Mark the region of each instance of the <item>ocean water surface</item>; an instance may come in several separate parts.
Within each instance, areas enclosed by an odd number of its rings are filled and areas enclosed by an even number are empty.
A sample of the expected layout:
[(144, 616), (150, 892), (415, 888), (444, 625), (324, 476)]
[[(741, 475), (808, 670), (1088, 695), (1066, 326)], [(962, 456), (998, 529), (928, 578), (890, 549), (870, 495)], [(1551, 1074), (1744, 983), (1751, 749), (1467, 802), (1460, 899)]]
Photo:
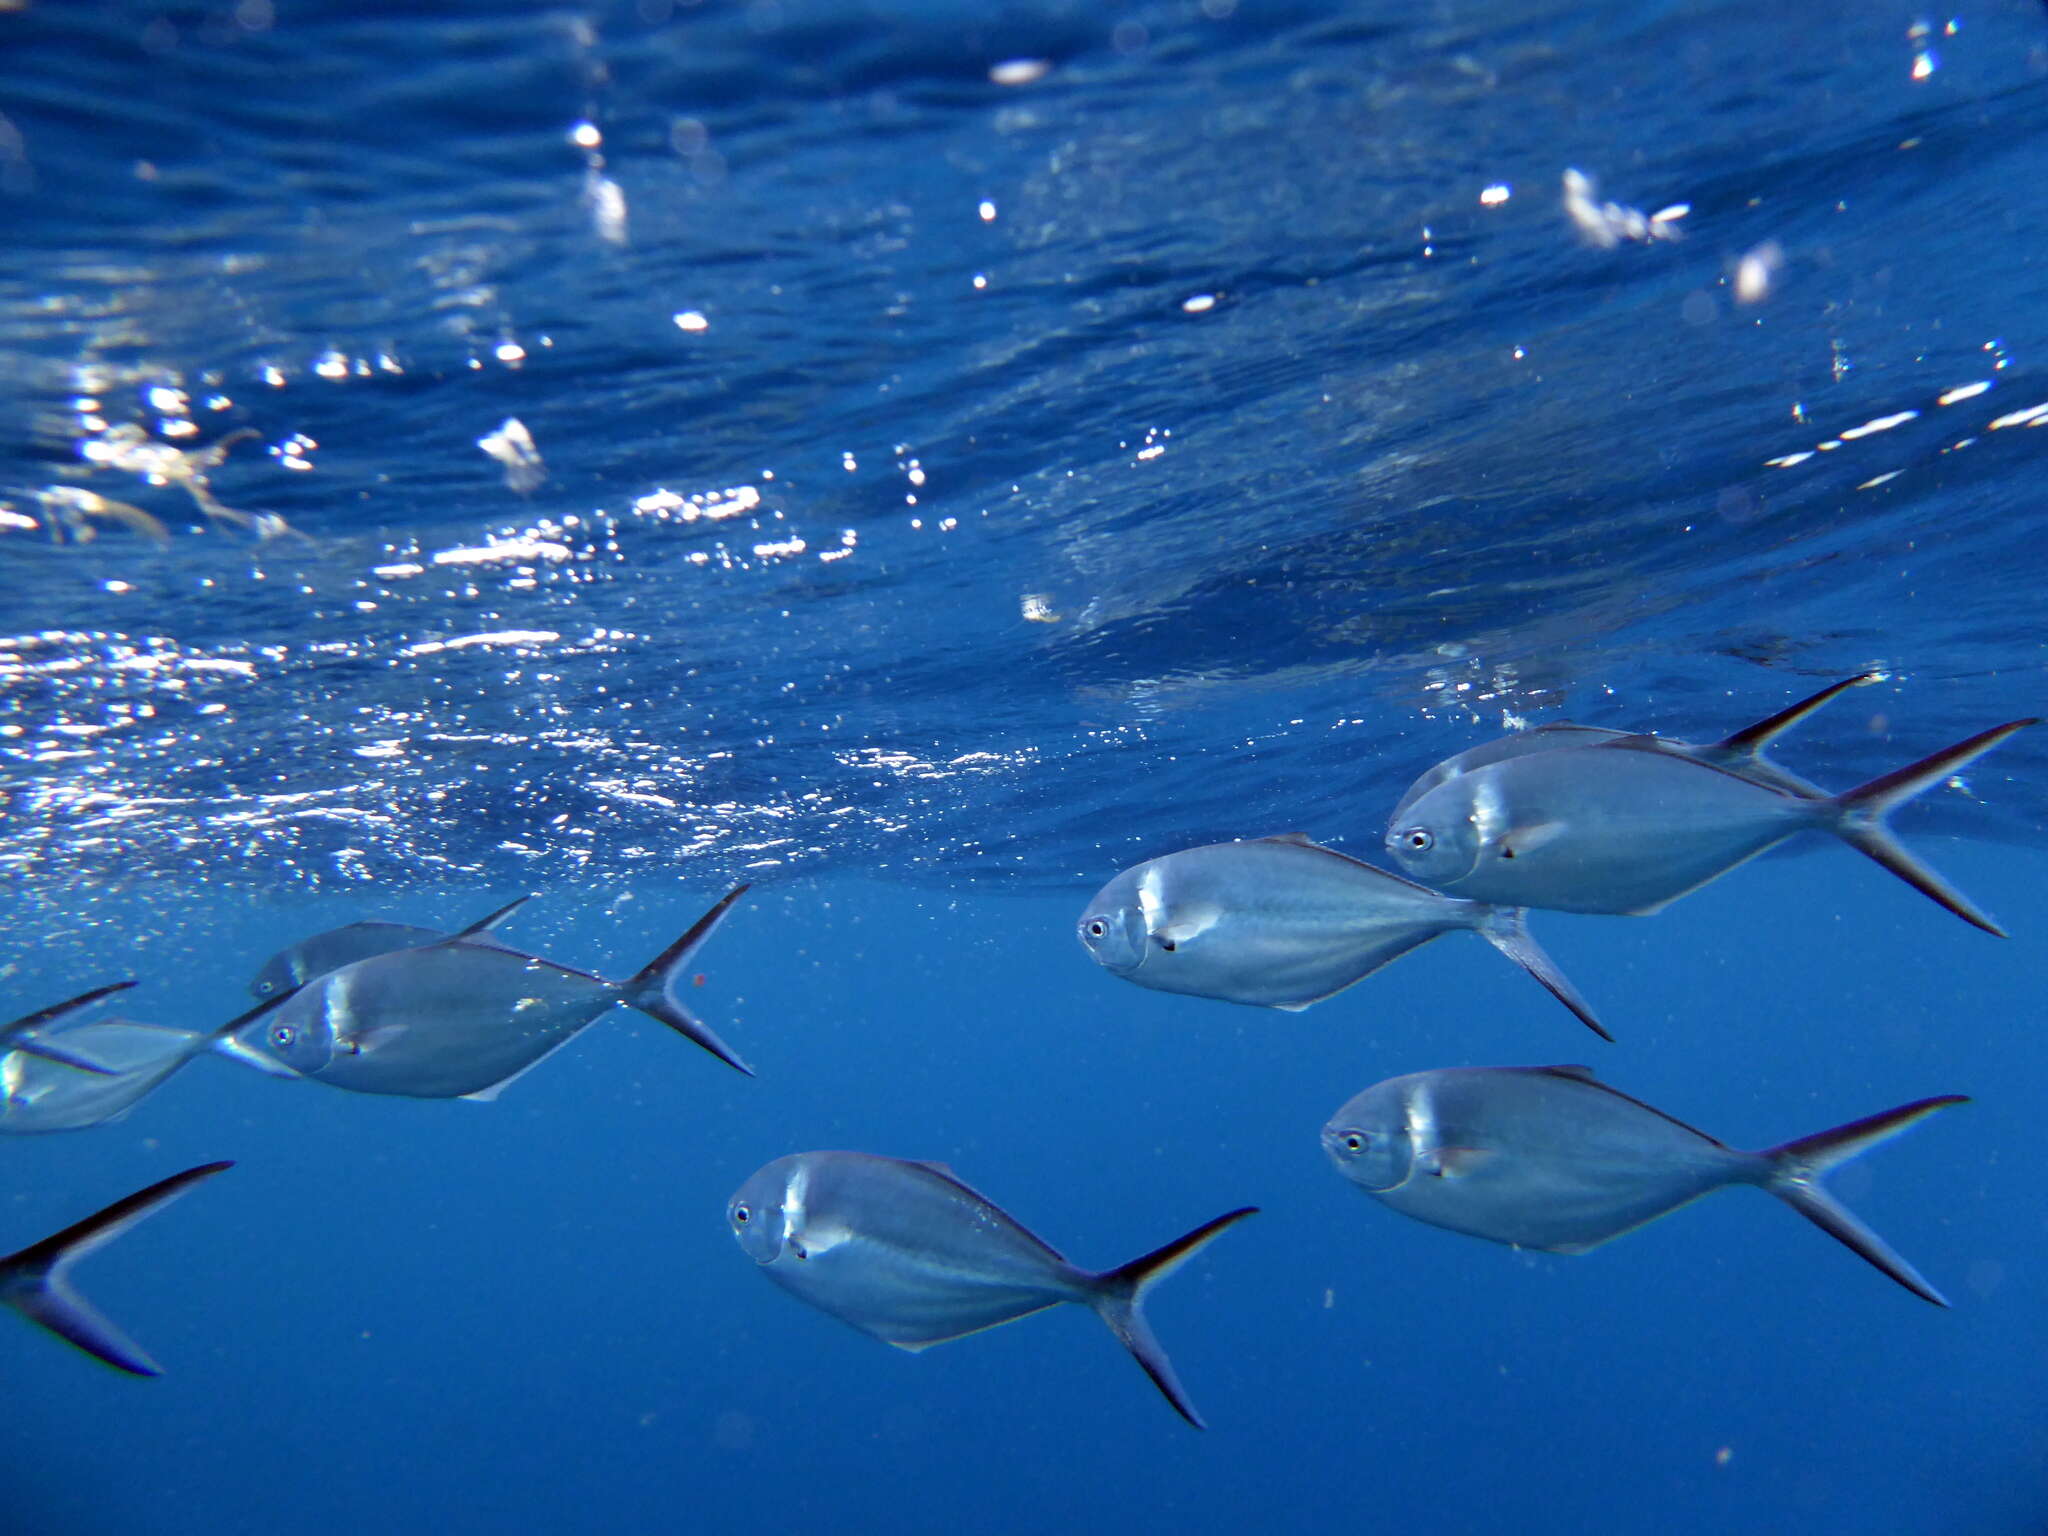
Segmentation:
[[(140, 1382), (10, 1323), (0, 1533), (840, 1530), (2039, 1533), (2048, 1517), (2048, 1215), (2038, 1186), (2048, 731), (2025, 732), (1897, 817), (1900, 835), (2010, 928), (1978, 934), (1853, 853), (1811, 836), (1644, 920), (1534, 913), (1530, 926), (1618, 1037), (1602, 1045), (1483, 944), (1456, 935), (1298, 1015), (1141, 991), (1096, 968), (1073, 937), (1084, 900), (1122, 867), (1188, 845), (1295, 830), (1380, 863), (1386, 812), (1423, 768), (1505, 731), (1562, 719), (1712, 740), (1849, 674), (1882, 673), (1789, 734), (1780, 760), (1842, 790), (1998, 722), (2048, 711), (2041, 472), (2048, 430), (2048, 11), (2016, 0), (1956, 5), (1127, 3), (145, 4), (27, 0), (0, 20), (0, 1016), (133, 976), (122, 1015), (204, 1030), (244, 1008), (257, 964), (295, 938), (366, 916), (454, 928), (529, 890), (505, 936), (561, 962), (628, 975), (739, 881), (753, 887), (699, 956), (689, 1002), (757, 1067), (749, 1081), (637, 1014), (611, 1015), (488, 1105), (354, 1095), (200, 1059), (115, 1124), (0, 1144), (0, 1249), (28, 1243), (153, 1180), (215, 1157), (238, 1165), (84, 1263), (78, 1283), (166, 1367)], [(1833, 1187), (1954, 1302), (1929, 1308), (1758, 1193), (1723, 1193), (1583, 1258), (1517, 1252), (1401, 1220), (1330, 1169), (1317, 1130), (1368, 1083), (1433, 1066), (1570, 1062), (1738, 1146), (1767, 1146), (1933, 1093), (1974, 1097), (1837, 1174)], [(780, 1295), (723, 1231), (727, 1195), (771, 1157), (815, 1147), (944, 1160), (1080, 1264), (1117, 1265), (1238, 1204), (1263, 1208), (1158, 1289), (1151, 1316), (1210, 1430), (1187, 1428), (1095, 1320), (1071, 1307), (910, 1357)]]

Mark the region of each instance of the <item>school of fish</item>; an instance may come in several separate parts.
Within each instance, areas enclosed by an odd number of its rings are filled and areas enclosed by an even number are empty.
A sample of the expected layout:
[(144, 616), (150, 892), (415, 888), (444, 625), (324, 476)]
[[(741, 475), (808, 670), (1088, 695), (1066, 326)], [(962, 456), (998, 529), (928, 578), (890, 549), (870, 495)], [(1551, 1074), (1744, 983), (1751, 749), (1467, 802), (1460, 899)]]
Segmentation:
[[(1605, 1040), (1613, 1037), (1528, 931), (1528, 910), (1648, 915), (1803, 831), (1837, 836), (1976, 928), (2004, 937), (2000, 925), (1895, 839), (1885, 817), (2036, 720), (2010, 720), (1847, 792), (1832, 795), (1763, 755), (1779, 734), (1843, 693), (1878, 678), (1849, 677), (1711, 745), (1560, 723), (1528, 730), (1463, 751), (1421, 774), (1395, 806), (1383, 842), (1396, 874), (1290, 833), (1172, 851), (1116, 874), (1085, 907), (1077, 933), (1090, 958), (1112, 975), (1156, 991), (1298, 1011), (1347, 989), (1415, 948), (1456, 930), (1479, 934)], [(121, 1117), (197, 1056), (216, 1053), (266, 1073), (358, 1093), (488, 1101), (618, 1006), (644, 1012), (743, 1074), (748, 1064), (681, 1001), (691, 960), (748, 887), (739, 885), (630, 978), (614, 981), (524, 952), (497, 936), (524, 896), (450, 933), (373, 919), (315, 934), (264, 961), (251, 982), (255, 1005), (205, 1034), (90, 1015), (133, 981), (108, 983), (0, 1026), (0, 1133), (77, 1131)], [(1457, 1233), (1560, 1254), (1581, 1254), (1726, 1186), (1750, 1185), (1772, 1194), (1914, 1295), (1946, 1307), (1942, 1293), (1826, 1189), (1827, 1172), (1965, 1097), (1939, 1094), (1754, 1152), (1736, 1149), (1600, 1081), (1587, 1065), (1418, 1069), (1362, 1089), (1321, 1127), (1321, 1145), (1339, 1173), (1393, 1212)], [(1132, 1260), (1100, 1272), (1075, 1265), (942, 1163), (825, 1149), (786, 1155), (755, 1171), (725, 1204), (727, 1225), (742, 1252), (781, 1290), (870, 1336), (914, 1352), (1072, 1301), (1097, 1314), (1188, 1424), (1204, 1424), (1142, 1311), (1147, 1289), (1257, 1209), (1241, 1205)], [(73, 1263), (229, 1163), (190, 1167), (0, 1260), (0, 1301), (112, 1367), (157, 1375), (156, 1362), (70, 1284)]]

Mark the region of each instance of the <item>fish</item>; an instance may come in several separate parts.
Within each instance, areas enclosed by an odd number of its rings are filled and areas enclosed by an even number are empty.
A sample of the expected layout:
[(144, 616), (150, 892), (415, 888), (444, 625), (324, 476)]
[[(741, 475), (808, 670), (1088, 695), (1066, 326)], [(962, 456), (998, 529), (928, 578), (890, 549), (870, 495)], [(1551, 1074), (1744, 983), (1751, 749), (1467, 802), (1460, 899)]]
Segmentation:
[(1149, 1287), (1257, 1208), (1240, 1207), (1129, 1263), (1098, 1273), (1074, 1265), (943, 1165), (848, 1151), (816, 1151), (777, 1158), (751, 1175), (727, 1203), (728, 1226), (744, 1252), (777, 1284), (810, 1305), (883, 1342), (915, 1352), (1070, 1302), (1091, 1308), (1123, 1343), (1175, 1410), (1196, 1429), (1205, 1427), (1144, 1316), (1143, 1303)]
[(196, 1184), (234, 1166), (231, 1161), (218, 1161), (191, 1167), (129, 1195), (53, 1235), (0, 1260), (0, 1299), (34, 1322), (114, 1368), (139, 1376), (159, 1376), (162, 1370), (144, 1350), (72, 1287), (67, 1274), (71, 1265)]
[(1703, 761), (1802, 798), (1826, 798), (1828, 792), (1766, 758), (1763, 751), (1786, 730), (1848, 690), (1883, 681), (1885, 673), (1871, 672), (1844, 679), (1714, 743), (1698, 743), (1560, 721), (1521, 731), (1455, 754), (1418, 777), (1402, 795), (1389, 819), (1390, 826), (1404, 826), (1408, 811), (1421, 796), (1450, 780), (1495, 762), (1564, 747), (1590, 745), (1634, 736), (1660, 750)]
[[(322, 975), (346, 965), (381, 954), (435, 943), (450, 935), (442, 931), (390, 921), (372, 920), (349, 924), (319, 933), (285, 948), (267, 959), (251, 981), (250, 991), (259, 1001), (284, 996)], [(532, 898), (525, 894), (460, 931), (462, 937), (475, 945), (512, 949), (491, 931)]]
[(72, 1026), (61, 1033), (60, 1044), (95, 1064), (90, 1074), (13, 1051), (0, 1056), (0, 1133), (39, 1133), (84, 1129), (118, 1119), (208, 1046), (206, 1035), (118, 1018)]
[(281, 999), (265, 1002), (225, 1026), (229, 1054), (257, 1057), (296, 1075), (350, 1091), (427, 1098), (466, 1098), (487, 1101), (614, 1006), (621, 1003), (645, 1012), (749, 1076), (752, 1069), (683, 1005), (678, 994), (690, 958), (748, 887), (737, 886), (653, 961), (625, 982), (615, 981), (503, 948), (480, 946), (460, 935), (357, 960), (317, 977)]
[(106, 996), (136, 986), (135, 980), (125, 980), (102, 986), (19, 1018), (0, 1029), (0, 1063), (25, 1056), (68, 1068), (75, 1073), (94, 1075), (112, 1075), (112, 1069), (69, 1046), (54, 1041), (39, 1033), (85, 1010)]
[(1803, 830), (1832, 833), (1979, 929), (2004, 938), (2005, 930), (1896, 840), (1885, 821), (1890, 812), (2038, 720), (2031, 717), (2003, 723), (1840, 795), (1808, 798), (1633, 736), (1507, 758), (1448, 779), (1417, 798), (1386, 836), (1385, 847), (1407, 874), (1452, 894), (1510, 906), (1617, 915), (1649, 915)]
[(1724, 1187), (1750, 1185), (1771, 1193), (1916, 1296), (1944, 1308), (1948, 1301), (1913, 1267), (1835, 1198), (1822, 1182), (1826, 1173), (1943, 1108), (1968, 1102), (1962, 1094), (1927, 1098), (1761, 1151), (1737, 1150), (1599, 1081), (1588, 1066), (1443, 1068), (1388, 1079), (1354, 1096), (1322, 1128), (1322, 1147), (1341, 1173), (1380, 1202), (1423, 1222), (1511, 1246), (1579, 1255)]
[(1446, 895), (1316, 843), (1301, 833), (1184, 849), (1137, 865), (1114, 877), (1088, 904), (1077, 926), (1081, 944), (1104, 969), (1142, 987), (1295, 1012), (1334, 995), (1415, 948), (1454, 930), (1474, 931), (1522, 967), (1603, 1039), (1613, 1039), (1574, 987), (1529, 934), (1521, 909)]

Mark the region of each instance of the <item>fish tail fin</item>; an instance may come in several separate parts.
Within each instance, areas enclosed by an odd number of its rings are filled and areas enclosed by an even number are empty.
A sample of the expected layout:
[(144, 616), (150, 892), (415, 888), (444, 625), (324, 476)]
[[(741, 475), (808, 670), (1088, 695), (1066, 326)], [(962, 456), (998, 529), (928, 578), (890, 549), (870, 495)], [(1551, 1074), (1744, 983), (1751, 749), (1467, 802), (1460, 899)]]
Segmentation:
[(1714, 749), (1717, 754), (1733, 758), (1753, 758), (1761, 753), (1776, 737), (1846, 691), (1883, 680), (1885, 673), (1867, 672), (1835, 683), (1766, 718), (1748, 726), (1718, 742)]
[(1090, 1301), (1094, 1308), (1175, 1409), (1189, 1423), (1198, 1429), (1206, 1427), (1181, 1385), (1169, 1359), (1141, 1310), (1146, 1291), (1230, 1226), (1258, 1212), (1256, 1207), (1243, 1207), (1224, 1214), (1140, 1258), (1092, 1278)]
[(147, 1353), (71, 1286), (67, 1273), (71, 1265), (200, 1181), (233, 1166), (231, 1162), (221, 1161), (195, 1166), (127, 1196), (91, 1216), (0, 1261), (0, 1297), (31, 1320), (111, 1366), (135, 1375), (154, 1376), (162, 1373)]
[(1912, 1293), (1944, 1308), (1950, 1304), (1915, 1268), (1834, 1197), (1821, 1181), (1829, 1170), (1904, 1131), (1939, 1109), (1969, 1101), (1963, 1095), (1947, 1095), (1920, 1100), (1775, 1147), (1761, 1154), (1772, 1165), (1764, 1186), (1802, 1215)]
[(1900, 845), (1885, 822), (1891, 811), (1943, 780), (2022, 729), (2039, 722), (2034, 718), (2024, 718), (1996, 726), (1836, 797), (1832, 803), (1838, 813), (1834, 828), (1845, 841), (1962, 919), (1998, 937), (2007, 937), (2004, 930), (1944, 878)]
[(491, 931), (534, 897), (530, 892), (520, 896), (460, 930), (452, 936), (456, 940), (466, 939)]
[(649, 964), (623, 984), (623, 1002), (669, 1026), (747, 1076), (753, 1071), (711, 1028), (696, 1018), (681, 1001), (676, 988), (687, 961), (749, 887), (744, 883), (734, 888)]
[(1525, 908), (1490, 907), (1477, 931), (1501, 952), (1516, 963), (1576, 1015), (1586, 1026), (1611, 1043), (1614, 1037), (1598, 1020), (1589, 1005), (1528, 931)]
[(35, 1036), (34, 1030), (59, 1022), (112, 994), (136, 986), (135, 980), (124, 980), (96, 988), (67, 1000), (36, 1011), (0, 1028), (0, 1052), (17, 1051), (96, 1075), (116, 1075), (114, 1069)]
[(209, 1032), (195, 1036), (186, 1058), (187, 1062), (207, 1053), (217, 1054), (275, 1077), (299, 1079), (302, 1075), (282, 1061), (248, 1045), (238, 1038), (241, 1031), (257, 1019), (275, 1010), (295, 993), (284, 991), (251, 1007)]

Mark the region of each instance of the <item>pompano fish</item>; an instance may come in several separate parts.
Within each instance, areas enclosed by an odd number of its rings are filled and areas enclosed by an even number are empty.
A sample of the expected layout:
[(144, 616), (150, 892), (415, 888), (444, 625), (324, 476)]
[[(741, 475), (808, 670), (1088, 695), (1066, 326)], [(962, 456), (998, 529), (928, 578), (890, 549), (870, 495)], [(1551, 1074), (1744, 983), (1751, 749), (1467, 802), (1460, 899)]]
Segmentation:
[(85, 1073), (11, 1050), (0, 1056), (0, 1133), (37, 1133), (84, 1129), (119, 1118), (194, 1057), (209, 1047), (206, 1035), (122, 1019), (78, 1024), (61, 1031), (61, 1046), (95, 1063), (95, 1072)]
[(235, 1052), (265, 1057), (295, 1074), (351, 1091), (421, 1097), (494, 1099), (500, 1090), (618, 1003), (636, 1008), (681, 1033), (743, 1073), (752, 1070), (684, 1006), (676, 989), (690, 958), (748, 886), (731, 891), (657, 958), (627, 981), (617, 982), (501, 948), (481, 947), (459, 937), (361, 959), (317, 977), (279, 1002), (262, 1004), (232, 1024)]
[[(445, 932), (407, 924), (372, 919), (345, 925), (306, 938), (269, 957), (252, 980), (249, 991), (261, 1001), (286, 995), (319, 976), (346, 965), (381, 954), (432, 944), (450, 936)], [(465, 940), (482, 947), (513, 948), (496, 937), (492, 930), (532, 898), (523, 895), (460, 931)]]
[(1940, 1306), (1948, 1303), (1913, 1267), (1834, 1198), (1821, 1181), (1826, 1173), (1941, 1108), (1968, 1101), (1956, 1095), (1925, 1099), (1763, 1151), (1736, 1150), (1602, 1083), (1585, 1066), (1439, 1069), (1388, 1079), (1354, 1097), (1324, 1126), (1322, 1144), (1340, 1172), (1383, 1203), (1420, 1221), (1502, 1243), (1566, 1254), (1581, 1254), (1721, 1188), (1749, 1184), (1775, 1195), (1911, 1292)]
[(1803, 798), (1826, 798), (1827, 792), (1766, 758), (1762, 753), (1780, 734), (1844, 692), (1882, 680), (1884, 674), (1872, 672), (1842, 680), (1717, 742), (1701, 743), (1562, 722), (1543, 725), (1470, 748), (1447, 759), (1418, 777), (1403, 795), (1389, 819), (1390, 827), (1405, 826), (1407, 811), (1422, 795), (1470, 771), (1514, 757), (1631, 737), (1678, 755), (1695, 758)]
[(2030, 717), (2002, 724), (1841, 795), (1809, 799), (1714, 765), (1664, 750), (1651, 738), (1630, 737), (1508, 758), (1449, 779), (1416, 799), (1386, 836), (1387, 849), (1409, 874), (1459, 896), (1508, 905), (1592, 913), (1641, 915), (1655, 911), (1802, 830), (1831, 832), (1973, 925), (2003, 937), (2004, 931), (1945, 880), (1899, 844), (1884, 822), (1888, 813), (2036, 721)]
[(70, 1266), (197, 1183), (233, 1166), (231, 1162), (219, 1161), (192, 1167), (128, 1196), (49, 1237), (0, 1260), (0, 1299), (33, 1321), (113, 1367), (137, 1375), (152, 1376), (162, 1373), (147, 1353), (73, 1288), (67, 1276)]
[(1603, 1038), (1613, 1038), (1527, 930), (1520, 909), (1444, 895), (1315, 843), (1299, 833), (1187, 849), (1136, 865), (1117, 876), (1090, 901), (1079, 923), (1079, 939), (1097, 963), (1122, 978), (1152, 989), (1296, 1011), (1335, 994), (1417, 947), (1451, 931), (1475, 931), (1523, 968)]
[(764, 1166), (746, 1181), (727, 1204), (728, 1225), (744, 1251), (778, 1284), (809, 1304), (880, 1340), (914, 1352), (1069, 1302), (1087, 1306), (1102, 1318), (1188, 1423), (1204, 1427), (1142, 1312), (1146, 1289), (1255, 1208), (1237, 1208), (1130, 1263), (1100, 1273), (1076, 1267), (942, 1165), (838, 1150), (787, 1155)]
[(0, 1060), (31, 1057), (88, 1075), (111, 1075), (112, 1069), (69, 1046), (53, 1041), (41, 1033), (82, 1012), (106, 996), (136, 986), (132, 979), (100, 986), (77, 996), (26, 1015), (0, 1028)]

